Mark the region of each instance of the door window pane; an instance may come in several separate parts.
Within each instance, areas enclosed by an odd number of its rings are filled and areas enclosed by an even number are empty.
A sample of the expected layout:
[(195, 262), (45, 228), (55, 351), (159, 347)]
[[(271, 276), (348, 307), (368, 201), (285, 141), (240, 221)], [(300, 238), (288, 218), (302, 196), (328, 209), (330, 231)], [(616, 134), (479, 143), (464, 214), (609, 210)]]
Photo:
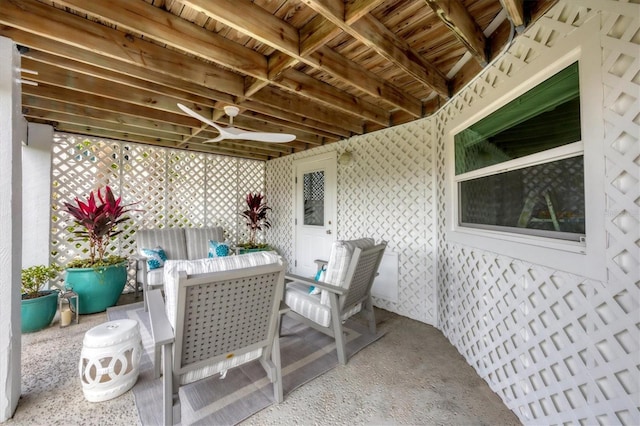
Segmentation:
[(304, 218), (303, 225), (324, 226), (324, 190), (325, 182), (324, 171), (314, 171), (316, 172), (305, 173), (303, 177)]

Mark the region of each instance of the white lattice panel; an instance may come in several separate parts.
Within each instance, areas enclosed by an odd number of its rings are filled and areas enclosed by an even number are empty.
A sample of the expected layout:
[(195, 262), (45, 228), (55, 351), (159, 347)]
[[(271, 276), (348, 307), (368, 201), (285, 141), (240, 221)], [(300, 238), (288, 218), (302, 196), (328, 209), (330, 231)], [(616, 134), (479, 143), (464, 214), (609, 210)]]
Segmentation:
[[(638, 119), (640, 84), (640, 6), (629, 1), (562, 1), (514, 43), (509, 52), (441, 110), (434, 118), (437, 147), (435, 158), (437, 172), (438, 252), (438, 321), (444, 333), (524, 424), (640, 424), (640, 331), (639, 216), (640, 128)], [(603, 143), (607, 208), (607, 282), (596, 281), (457, 244), (445, 240), (445, 186), (444, 131), (446, 123), (501, 86), (513, 74), (534, 61), (544, 61), (545, 51), (570, 34), (591, 18), (600, 19), (601, 33), (605, 131)]]
[(294, 191), (293, 154), (280, 159), (267, 162), (266, 167), (266, 188), (272, 209), (271, 222), (272, 226), (267, 232), (267, 239), (289, 263), (288, 268), (291, 272), (291, 261), (294, 257), (294, 229), (293, 225), (294, 221), (293, 211), (294, 201)]
[(424, 322), (435, 324), (436, 319), (435, 248), (435, 214), (432, 202), (434, 198), (432, 166), (431, 129), (427, 122), (421, 121), (352, 138), (346, 141), (276, 160), (267, 163), (267, 189), (270, 197), (275, 197), (278, 210), (273, 213), (278, 220), (269, 236), (290, 262), (293, 258), (293, 205), (294, 201), (293, 174), (293, 159), (303, 158), (325, 152), (351, 150), (354, 161), (348, 166), (338, 165), (337, 186), (337, 239), (349, 239), (367, 236), (388, 241), (388, 249), (399, 254), (399, 280), (398, 287), (399, 299), (397, 303), (378, 298), (374, 299), (375, 305)]
[[(137, 202), (136, 208), (142, 210), (129, 213), (133, 220), (111, 244), (112, 252), (125, 256), (136, 253), (135, 230), (139, 228), (224, 226), (227, 241), (237, 242), (239, 231), (245, 228), (244, 222), (238, 222), (240, 208), (244, 206), (244, 198), (249, 191), (264, 192), (265, 162), (248, 160), (106, 140), (79, 137), (75, 135), (55, 133), (52, 156), (52, 199), (51, 262), (63, 265), (73, 258), (87, 254), (87, 244), (80, 242), (73, 242), (67, 229), (73, 222), (62, 210), (63, 202), (72, 202), (75, 197), (84, 199), (90, 191), (109, 184), (117, 195), (121, 194), (125, 203)], [(133, 272), (130, 270), (130, 284), (133, 284)]]

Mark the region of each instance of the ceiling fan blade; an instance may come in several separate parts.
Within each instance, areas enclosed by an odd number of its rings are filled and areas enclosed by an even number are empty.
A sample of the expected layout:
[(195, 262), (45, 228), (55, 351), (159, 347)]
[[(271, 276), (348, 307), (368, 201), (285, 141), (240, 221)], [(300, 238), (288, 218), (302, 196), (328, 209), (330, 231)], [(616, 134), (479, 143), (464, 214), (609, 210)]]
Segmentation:
[(222, 127), (210, 120), (194, 111), (182, 104), (178, 103), (178, 107), (187, 114), (218, 130), (221, 134), (217, 137), (203, 142), (218, 142), (226, 139), (247, 140), (274, 143), (284, 143), (292, 141), (297, 137), (293, 134), (246, 131), (235, 127)]
[(203, 122), (208, 125), (213, 127), (218, 130), (222, 135), (222, 129), (224, 129), (212, 121), (203, 116), (182, 104), (177, 102), (177, 106), (183, 111), (194, 118), (195, 118)]
[(239, 139), (275, 143), (286, 143), (294, 140), (296, 136), (291, 134), (247, 131), (233, 127), (226, 128), (223, 128), (221, 132), (228, 139)]

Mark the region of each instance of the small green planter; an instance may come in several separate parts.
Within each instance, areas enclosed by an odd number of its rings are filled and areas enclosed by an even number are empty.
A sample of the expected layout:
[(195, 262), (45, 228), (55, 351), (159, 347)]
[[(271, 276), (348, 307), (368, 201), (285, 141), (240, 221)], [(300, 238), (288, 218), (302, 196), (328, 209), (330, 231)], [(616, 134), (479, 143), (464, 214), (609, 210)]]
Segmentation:
[(40, 297), (29, 299), (23, 299), (21, 302), (21, 329), (22, 333), (28, 333), (38, 331), (47, 327), (51, 324), (56, 312), (58, 303), (58, 291), (54, 290), (41, 291), (46, 295)]
[(117, 302), (124, 288), (127, 278), (127, 262), (121, 264), (104, 267), (90, 268), (67, 268), (65, 284), (67, 288), (71, 288), (78, 294), (80, 314), (90, 314), (104, 311), (109, 307), (114, 306)]
[(274, 249), (269, 246), (265, 247), (259, 248), (238, 248), (237, 254), (244, 254), (256, 252), (265, 251), (270, 251)]

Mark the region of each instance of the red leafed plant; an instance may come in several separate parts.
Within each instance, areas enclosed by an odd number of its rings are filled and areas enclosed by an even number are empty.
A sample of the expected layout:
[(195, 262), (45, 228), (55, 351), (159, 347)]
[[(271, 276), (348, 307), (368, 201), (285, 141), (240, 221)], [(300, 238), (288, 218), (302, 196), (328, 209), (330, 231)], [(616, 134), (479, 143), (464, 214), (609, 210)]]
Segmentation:
[(262, 228), (268, 229), (271, 225), (266, 216), (268, 210), (272, 209), (267, 206), (265, 196), (258, 193), (253, 194), (249, 193), (246, 198), (247, 209), (240, 214), (247, 219), (246, 223), (249, 228), (249, 241), (247, 245), (251, 247), (256, 246), (256, 231), (264, 229)]
[(123, 231), (116, 229), (118, 225), (131, 219), (124, 215), (130, 211), (131, 204), (125, 205), (121, 204), (121, 197), (115, 198), (110, 187), (106, 186), (103, 194), (99, 189), (91, 192), (85, 203), (76, 197), (75, 205), (64, 202), (65, 211), (72, 215), (75, 223), (85, 229), (71, 231), (76, 235), (77, 239), (89, 241), (89, 259), (76, 261), (68, 266), (72, 267), (83, 267), (104, 266), (122, 262), (124, 258), (117, 256), (111, 256), (105, 260), (104, 256), (109, 240)]

